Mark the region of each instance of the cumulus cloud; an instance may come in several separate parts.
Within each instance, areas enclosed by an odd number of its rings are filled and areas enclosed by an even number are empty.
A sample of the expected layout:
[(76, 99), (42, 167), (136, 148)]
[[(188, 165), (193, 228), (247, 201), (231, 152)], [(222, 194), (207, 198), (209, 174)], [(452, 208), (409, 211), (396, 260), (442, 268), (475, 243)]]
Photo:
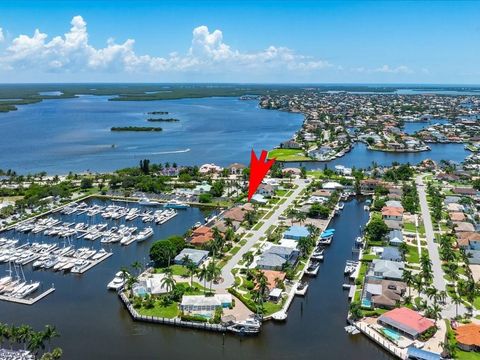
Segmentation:
[(3, 42), (4, 41), (4, 37), (3, 30), (0, 26), (0, 42)]
[(315, 59), (299, 54), (288, 48), (271, 46), (262, 51), (251, 53), (241, 52), (232, 48), (224, 42), (222, 31), (218, 30), (210, 31), (207, 26), (199, 26), (193, 30), (191, 46), (184, 55), (174, 52), (165, 57), (160, 57), (148, 55), (139, 55), (134, 51), (135, 40), (128, 39), (122, 43), (117, 43), (110, 38), (104, 48), (96, 48), (91, 45), (88, 38), (87, 24), (81, 16), (76, 16), (72, 19), (70, 30), (62, 36), (56, 36), (48, 41), (48, 35), (36, 29), (32, 36), (20, 35), (12, 40), (0, 58), (0, 66), (7, 69), (20, 69), (34, 67), (39, 70), (50, 72), (76, 72), (85, 71), (126, 72), (205, 71), (217, 72), (226, 70), (239, 71), (250, 69), (266, 70), (271, 69), (284, 69), (309, 72), (308, 71), (324, 69), (333, 66), (328, 61)]

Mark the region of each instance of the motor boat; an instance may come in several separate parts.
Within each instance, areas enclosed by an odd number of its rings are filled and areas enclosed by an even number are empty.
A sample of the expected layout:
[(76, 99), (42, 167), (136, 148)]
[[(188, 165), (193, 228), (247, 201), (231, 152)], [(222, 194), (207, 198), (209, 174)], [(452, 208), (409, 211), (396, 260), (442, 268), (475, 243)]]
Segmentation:
[(113, 290), (117, 291), (122, 288), (125, 283), (124, 275), (123, 272), (118, 272), (114, 275), (116, 276), (107, 284), (107, 287), (109, 290)]
[(151, 237), (154, 233), (152, 228), (151, 227), (147, 227), (139, 233), (136, 237), (136, 241), (140, 242), (145, 240)]

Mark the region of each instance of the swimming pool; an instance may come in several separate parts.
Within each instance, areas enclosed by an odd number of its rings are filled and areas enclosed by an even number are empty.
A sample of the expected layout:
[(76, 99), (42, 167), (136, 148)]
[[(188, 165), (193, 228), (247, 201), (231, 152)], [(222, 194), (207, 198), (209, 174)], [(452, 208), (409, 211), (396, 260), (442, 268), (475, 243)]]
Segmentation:
[(400, 339), (401, 335), (397, 332), (391, 329), (387, 328), (383, 328), (383, 333), (388, 337), (393, 340), (398, 341)]
[(362, 299), (362, 305), (363, 307), (367, 307), (371, 308), (372, 304), (371, 305), (371, 301), (366, 298)]
[(142, 297), (148, 294), (148, 293), (147, 289), (143, 286), (140, 285), (133, 288), (133, 293), (137, 296), (142, 296)]

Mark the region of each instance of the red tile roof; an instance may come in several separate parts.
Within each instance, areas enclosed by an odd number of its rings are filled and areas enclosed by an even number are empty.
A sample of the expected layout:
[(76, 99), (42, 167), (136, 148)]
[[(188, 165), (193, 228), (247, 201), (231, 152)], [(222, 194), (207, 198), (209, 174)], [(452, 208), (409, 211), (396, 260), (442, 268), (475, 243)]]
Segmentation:
[(457, 341), (461, 344), (470, 346), (474, 345), (476, 346), (480, 346), (480, 325), (475, 324), (471, 323), (466, 325), (459, 326), (456, 330), (456, 337)]
[(383, 314), (380, 318), (386, 318), (396, 323), (403, 325), (403, 327), (413, 330), (420, 334), (424, 332), (433, 326), (434, 326), (434, 322), (424, 317), (415, 311), (405, 307), (397, 308)]

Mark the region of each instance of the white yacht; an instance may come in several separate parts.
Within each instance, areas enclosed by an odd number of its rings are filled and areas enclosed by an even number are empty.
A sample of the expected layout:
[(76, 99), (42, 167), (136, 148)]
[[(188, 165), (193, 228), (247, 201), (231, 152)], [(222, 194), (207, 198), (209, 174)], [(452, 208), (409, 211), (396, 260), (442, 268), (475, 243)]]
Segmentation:
[(148, 227), (144, 229), (136, 236), (136, 241), (140, 242), (145, 240), (151, 237), (154, 233), (152, 228), (150, 227)]
[(125, 283), (124, 277), (122, 272), (117, 272), (115, 275), (115, 276), (112, 281), (107, 284), (107, 288), (110, 290), (113, 290), (118, 291)]

